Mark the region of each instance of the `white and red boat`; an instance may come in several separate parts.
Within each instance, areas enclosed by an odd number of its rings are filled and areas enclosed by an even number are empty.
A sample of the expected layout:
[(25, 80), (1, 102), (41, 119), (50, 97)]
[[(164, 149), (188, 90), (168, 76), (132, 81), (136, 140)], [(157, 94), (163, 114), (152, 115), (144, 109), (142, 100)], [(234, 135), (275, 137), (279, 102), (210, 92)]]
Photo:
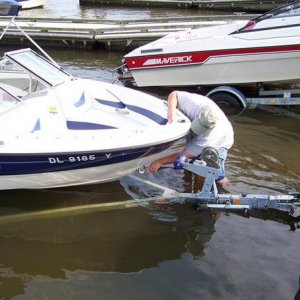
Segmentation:
[(271, 11), (249, 21), (232, 22), (225, 25), (202, 28), (173, 33), (136, 49), (124, 56), (123, 65), (119, 69), (120, 79), (133, 79), (137, 86), (187, 86), (237, 84), (284, 82), (300, 78), (300, 0)]

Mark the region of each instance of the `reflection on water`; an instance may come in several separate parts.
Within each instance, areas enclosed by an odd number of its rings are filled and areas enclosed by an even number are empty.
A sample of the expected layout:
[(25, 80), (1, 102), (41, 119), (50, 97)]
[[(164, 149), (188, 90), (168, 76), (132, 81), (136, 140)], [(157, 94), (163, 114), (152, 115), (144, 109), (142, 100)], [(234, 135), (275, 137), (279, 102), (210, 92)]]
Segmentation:
[(170, 8), (151, 8), (145, 7), (141, 9), (140, 7), (113, 6), (107, 5), (99, 6), (79, 6), (79, 0), (66, 0), (62, 1), (52, 0), (47, 0), (43, 9), (39, 8), (40, 9), (27, 10), (21, 11), (20, 17), (50, 17), (94, 19), (116, 20), (145, 19), (157, 18), (172, 17), (197, 16), (197, 15), (226, 14), (226, 12), (207, 11), (188, 9), (178, 9), (173, 6)]
[[(278, 223), (266, 222), (259, 220), (242, 218), (232, 215), (228, 218), (222, 214), (208, 211), (196, 211), (186, 204), (169, 207), (150, 206), (107, 212), (93, 212), (62, 216), (58, 217), (54, 215), (47, 218), (37, 218), (25, 221), (0, 222), (1, 263), (0, 268), (0, 294), (9, 299), (81, 299), (86, 296), (90, 299), (130, 299), (141, 299), (141, 294), (156, 299), (165, 299), (169, 296), (175, 299), (243, 299), (242, 295), (247, 295), (246, 299), (285, 299), (286, 295), (295, 295), (298, 287), (299, 257), (298, 251), (300, 242), (297, 234), (290, 232)], [(105, 201), (126, 197), (123, 189), (115, 182), (106, 187), (92, 186), (88, 188), (68, 188), (50, 191), (27, 191), (22, 197), (16, 192), (1, 193), (8, 202), (1, 205), (1, 210), (14, 209), (19, 211), (36, 209), (33, 204), (39, 202), (39, 209), (84, 202)], [(123, 185), (137, 193), (141, 186), (124, 179)], [(22, 201), (29, 204), (31, 208), (22, 207)], [(55, 200), (52, 206), (49, 200)], [(15, 200), (10, 205), (8, 200)]]
[[(26, 274), (32, 276), (40, 275), (65, 279), (65, 270), (72, 271), (81, 270), (103, 272), (137, 272), (147, 268), (156, 267), (161, 261), (180, 259), (181, 254), (188, 252), (195, 257), (202, 256), (205, 243), (209, 240), (213, 230), (214, 217), (207, 211), (200, 214), (183, 206), (179, 206), (171, 209), (177, 214), (178, 222), (157, 222), (141, 208), (101, 213), (80, 214), (75, 216), (58, 217), (21, 222), (9, 222), (1, 225), (0, 233), (1, 239), (1, 253), (2, 261), (13, 270), (15, 274)], [(201, 239), (196, 239), (197, 234), (201, 234)]]
[[(46, 217), (33, 217), (25, 220), (21, 218), (0, 218), (0, 255), (1, 259), (0, 272), (0, 294), (9, 297), (25, 294), (29, 298), (41, 294), (35, 290), (40, 285), (46, 285), (47, 299), (54, 299), (57, 292), (47, 289), (47, 284), (53, 284), (59, 279), (68, 282), (72, 278), (79, 276), (90, 277), (104, 272), (125, 273), (141, 272), (146, 269), (156, 268), (164, 261), (180, 260), (183, 253), (189, 253), (195, 259), (204, 255), (205, 244), (209, 241), (214, 230), (214, 223), (218, 215), (216, 213), (207, 211), (200, 213), (184, 205), (168, 208), (156, 206), (146, 208), (142, 207), (108, 212), (97, 212), (68, 214), (62, 216), (50, 215)], [(71, 205), (99, 203), (120, 200), (130, 198), (117, 182), (87, 187), (67, 188), (54, 190), (32, 191), (5, 191), (1, 193), (1, 210), (2, 217), (25, 212), (38, 211)], [(80, 299), (81, 292), (75, 284), (76, 293), (72, 292), (63, 299)], [(166, 221), (155, 217), (162, 215), (174, 215), (176, 219)], [(93, 291), (91, 299), (96, 299), (97, 292)], [(29, 285), (34, 291), (32, 295), (30, 289), (26, 291)]]
[(300, 160), (299, 145), (300, 131), (299, 120), (255, 110), (246, 112), (243, 116), (234, 118), (236, 136), (234, 148), (231, 152), (231, 158), (227, 167), (230, 173), (237, 178), (232, 181), (237, 185), (236, 187), (239, 191), (251, 188), (252, 192), (270, 192), (275, 191), (283, 193), (291, 189), (299, 189)]

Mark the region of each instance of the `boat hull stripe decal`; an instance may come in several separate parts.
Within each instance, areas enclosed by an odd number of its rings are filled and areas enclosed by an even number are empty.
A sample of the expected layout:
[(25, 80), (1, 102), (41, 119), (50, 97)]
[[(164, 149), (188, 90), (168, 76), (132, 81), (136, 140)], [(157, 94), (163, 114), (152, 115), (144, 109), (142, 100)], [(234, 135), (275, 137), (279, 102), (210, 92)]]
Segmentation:
[(147, 147), (143, 147), (136, 149), (131, 149), (106, 152), (101, 151), (89, 152), (64, 153), (34, 154), (0, 154), (0, 176), (11, 175), (20, 175), (44, 173), (52, 172), (67, 171), (71, 170), (112, 165), (145, 157), (164, 151), (170, 147), (175, 142), (173, 141)]
[(110, 106), (116, 108), (120, 109), (124, 109), (126, 108), (125, 104), (121, 103), (123, 102), (118, 102), (106, 100), (101, 99), (97, 98), (95, 98), (96, 101), (104, 105)]
[(151, 55), (139, 57), (130, 57), (125, 58), (125, 62), (129, 70), (134, 70), (152, 68), (167, 67), (174, 66), (200, 64), (204, 63), (210, 59), (219, 57), (249, 55), (270, 54), (296, 51), (300, 51), (300, 45), (294, 45), (290, 46), (286, 46), (253, 48), (236, 49), (195, 52), (177, 53), (157, 55)]
[(149, 110), (136, 106), (127, 104), (128, 109), (136, 113), (140, 114), (149, 118), (155, 122), (160, 125), (164, 125), (167, 124), (168, 120), (153, 112)]
[(71, 130), (91, 130), (108, 129), (116, 129), (116, 127), (114, 127), (106, 125), (95, 123), (84, 122), (76, 121), (67, 121), (67, 128)]
[(82, 94), (78, 101), (74, 103), (74, 106), (78, 108), (79, 107), (85, 104), (85, 93), (82, 93)]
[(105, 100), (95, 98), (96, 101), (104, 105), (112, 106), (113, 107), (122, 109), (127, 108), (132, 111), (136, 113), (140, 114), (150, 119), (160, 125), (164, 125), (167, 124), (168, 120), (157, 114), (151, 111), (144, 108), (142, 108), (138, 106), (126, 104), (120, 102), (120, 104), (116, 102)]

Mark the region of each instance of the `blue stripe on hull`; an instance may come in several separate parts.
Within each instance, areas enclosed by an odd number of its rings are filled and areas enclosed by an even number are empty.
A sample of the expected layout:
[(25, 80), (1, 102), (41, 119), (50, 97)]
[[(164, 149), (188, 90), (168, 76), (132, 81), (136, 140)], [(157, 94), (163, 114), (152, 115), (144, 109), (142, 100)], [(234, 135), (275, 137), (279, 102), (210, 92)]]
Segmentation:
[(167, 149), (174, 142), (170, 142), (149, 147), (144, 147), (136, 149), (130, 149), (119, 151), (105, 152), (101, 151), (87, 152), (58, 153), (38, 154), (0, 154), (0, 176), (11, 175), (20, 175), (53, 172), (64, 171), (76, 169), (80, 169), (115, 164), (149, 156), (158, 153)]

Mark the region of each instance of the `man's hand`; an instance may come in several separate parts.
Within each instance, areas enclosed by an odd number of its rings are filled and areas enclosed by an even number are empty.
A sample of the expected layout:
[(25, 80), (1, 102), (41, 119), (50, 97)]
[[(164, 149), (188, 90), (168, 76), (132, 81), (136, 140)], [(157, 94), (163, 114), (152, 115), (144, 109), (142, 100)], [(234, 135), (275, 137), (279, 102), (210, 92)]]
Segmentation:
[(162, 165), (162, 164), (159, 159), (151, 163), (149, 167), (148, 166), (148, 171), (152, 173), (157, 171)]
[(180, 152), (172, 154), (169, 155), (156, 160), (152, 162), (149, 166), (147, 170), (152, 173), (157, 171), (161, 166), (169, 164), (173, 164), (179, 155), (182, 155), (186, 157), (189, 157), (190, 155), (187, 151), (183, 151), (182, 153)]

